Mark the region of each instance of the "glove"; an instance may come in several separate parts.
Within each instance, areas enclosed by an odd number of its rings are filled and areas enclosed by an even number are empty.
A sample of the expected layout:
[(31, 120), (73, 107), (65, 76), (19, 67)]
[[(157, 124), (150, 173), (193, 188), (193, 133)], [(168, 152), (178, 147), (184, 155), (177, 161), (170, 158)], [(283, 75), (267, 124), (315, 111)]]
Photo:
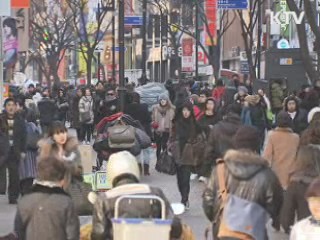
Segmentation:
[(153, 129), (158, 129), (159, 128), (159, 124), (157, 122), (153, 122), (152, 121), (151, 126)]

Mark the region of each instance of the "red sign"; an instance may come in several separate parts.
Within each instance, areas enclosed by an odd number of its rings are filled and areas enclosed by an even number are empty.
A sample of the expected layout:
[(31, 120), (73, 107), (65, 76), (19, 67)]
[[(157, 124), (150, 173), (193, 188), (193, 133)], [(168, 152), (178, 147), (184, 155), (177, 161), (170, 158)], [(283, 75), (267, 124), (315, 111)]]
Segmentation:
[(30, 0), (11, 0), (11, 8), (30, 8)]
[(217, 22), (217, 0), (206, 0), (206, 15), (208, 23), (208, 27), (205, 26), (206, 32), (206, 45), (209, 46), (214, 46), (216, 41)]
[(192, 56), (193, 54), (193, 39), (191, 38), (186, 38), (182, 39), (182, 55), (185, 56)]

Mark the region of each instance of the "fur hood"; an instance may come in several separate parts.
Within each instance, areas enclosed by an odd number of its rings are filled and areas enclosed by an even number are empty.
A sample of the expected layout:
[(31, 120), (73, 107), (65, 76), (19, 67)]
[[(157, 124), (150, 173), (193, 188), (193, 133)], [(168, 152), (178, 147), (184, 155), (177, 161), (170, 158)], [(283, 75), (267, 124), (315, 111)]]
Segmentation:
[(268, 167), (268, 162), (262, 158), (258, 155), (250, 151), (246, 150), (228, 150), (224, 156), (224, 160), (228, 169), (232, 175), (236, 178), (238, 178), (244, 180), (252, 178), (255, 175), (262, 170)]
[[(53, 138), (44, 138), (38, 142), (38, 144), (40, 151), (39, 158), (42, 159), (47, 157), (51, 155), (51, 154), (55, 154), (57, 150), (56, 145), (52, 139)], [(78, 147), (78, 140), (74, 137), (68, 137), (66, 144), (64, 145), (64, 149), (66, 153), (66, 155), (68, 155), (73, 152), (76, 152)]]

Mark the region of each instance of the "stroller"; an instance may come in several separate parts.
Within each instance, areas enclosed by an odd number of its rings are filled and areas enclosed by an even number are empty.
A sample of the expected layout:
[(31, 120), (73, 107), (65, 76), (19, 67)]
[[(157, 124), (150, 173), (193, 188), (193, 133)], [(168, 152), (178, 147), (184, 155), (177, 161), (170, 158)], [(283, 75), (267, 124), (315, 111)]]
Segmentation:
[[(135, 120), (130, 116), (121, 112), (120, 112), (105, 118), (104, 118), (96, 125), (97, 137), (93, 146), (98, 155), (98, 168), (101, 168), (103, 161), (107, 161), (110, 155), (117, 152), (121, 151), (126, 150), (135, 156), (139, 155), (142, 149), (148, 148), (151, 144), (151, 139), (145, 132), (140, 122)], [(117, 135), (116, 144), (112, 143), (113, 134)], [(115, 130), (115, 128), (119, 128)]]

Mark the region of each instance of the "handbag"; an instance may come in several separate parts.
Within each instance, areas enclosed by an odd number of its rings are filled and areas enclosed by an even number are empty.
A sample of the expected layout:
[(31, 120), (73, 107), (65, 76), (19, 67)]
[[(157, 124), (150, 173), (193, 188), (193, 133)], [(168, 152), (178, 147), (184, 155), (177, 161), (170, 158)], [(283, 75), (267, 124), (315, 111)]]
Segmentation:
[(125, 149), (129, 149), (133, 147), (134, 147), (136, 141), (135, 134), (135, 128), (129, 125), (124, 125), (116, 124), (115, 126), (109, 127), (107, 131), (108, 135), (108, 143), (110, 148)]
[(90, 122), (91, 120), (91, 116), (90, 111), (86, 111), (88, 112), (84, 112), (80, 113), (81, 122), (84, 123)]
[(175, 175), (176, 173), (176, 166), (175, 161), (173, 157), (168, 151), (169, 150), (164, 150), (166, 151), (162, 152), (156, 164), (156, 166), (155, 168), (158, 172), (170, 175)]
[(150, 147), (151, 143), (151, 139), (150, 138), (145, 131), (142, 130), (138, 128), (136, 128), (136, 138), (141, 148), (141, 149), (145, 149), (149, 147)]
[(206, 137), (204, 133), (199, 133), (194, 139), (186, 143), (182, 152), (182, 159), (188, 162), (184, 162), (185, 165), (198, 166), (202, 165), (203, 162), (205, 158), (204, 157), (206, 146)]

